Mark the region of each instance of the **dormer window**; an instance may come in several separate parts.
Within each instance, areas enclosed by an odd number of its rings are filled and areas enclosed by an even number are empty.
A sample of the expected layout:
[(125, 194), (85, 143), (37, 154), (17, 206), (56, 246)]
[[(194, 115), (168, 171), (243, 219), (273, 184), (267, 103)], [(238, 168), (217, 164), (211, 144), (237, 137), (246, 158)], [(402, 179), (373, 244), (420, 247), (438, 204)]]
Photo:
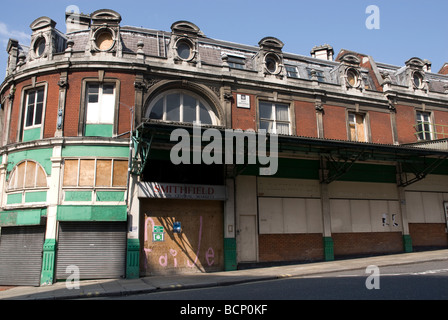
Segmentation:
[(424, 78), (422, 73), (417, 71), (416, 70), (413, 74), (413, 84), (416, 89), (422, 89), (424, 84)]
[(347, 82), (349, 86), (355, 88), (359, 86), (360, 82), (359, 78), (359, 74), (357, 70), (353, 68), (349, 68), (346, 73), (346, 76)]
[(113, 48), (114, 44), (114, 38), (112, 32), (108, 29), (100, 29), (96, 34), (95, 39), (96, 37), (95, 43), (96, 47), (101, 51), (108, 51)]
[(182, 40), (178, 42), (177, 47), (177, 53), (180, 58), (184, 60), (189, 60), (191, 56), (192, 49), (190, 44), (186, 41), (184, 40)]
[(227, 61), (230, 68), (240, 69), (244, 69), (245, 67), (245, 57), (237, 56), (228, 54), (227, 57), (228, 55)]
[(291, 78), (298, 78), (300, 77), (299, 74), (297, 67), (293, 66), (286, 66), (286, 68), (287, 76)]
[(179, 39), (176, 44), (176, 51), (177, 55), (181, 60), (188, 61), (192, 60), (194, 56), (194, 52), (193, 45), (189, 40), (185, 39)]
[(280, 60), (279, 59), (276, 54), (267, 54), (265, 58), (265, 66), (267, 71), (272, 74), (278, 73)]
[(42, 37), (38, 39), (35, 44), (35, 53), (37, 57), (42, 57), (45, 52), (46, 45), (46, 41), (44, 37)]

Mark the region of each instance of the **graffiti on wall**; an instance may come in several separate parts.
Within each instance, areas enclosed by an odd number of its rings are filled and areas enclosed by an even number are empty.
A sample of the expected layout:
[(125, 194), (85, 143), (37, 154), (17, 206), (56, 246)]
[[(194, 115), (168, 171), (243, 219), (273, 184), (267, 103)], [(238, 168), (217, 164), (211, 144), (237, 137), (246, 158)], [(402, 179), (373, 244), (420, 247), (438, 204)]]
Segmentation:
[[(183, 269), (187, 268), (192, 269), (196, 268), (201, 271), (205, 271), (206, 267), (213, 267), (216, 261), (215, 256), (215, 249), (210, 245), (204, 252), (203, 248), (205, 244), (209, 245), (210, 241), (204, 241), (203, 232), (203, 216), (199, 216), (199, 221), (196, 232), (193, 236), (190, 231), (188, 235), (182, 233), (178, 235), (170, 232), (169, 228), (162, 228), (158, 223), (164, 223), (166, 227), (170, 225), (170, 218), (156, 218), (146, 216), (144, 227), (144, 243), (145, 241), (144, 252), (145, 256), (144, 263), (144, 269), (153, 271), (163, 269)], [(162, 241), (153, 239), (153, 231), (158, 228), (169, 234), (164, 236)], [(194, 239), (189, 239), (189, 237), (194, 237)], [(155, 219), (159, 220), (156, 224)]]

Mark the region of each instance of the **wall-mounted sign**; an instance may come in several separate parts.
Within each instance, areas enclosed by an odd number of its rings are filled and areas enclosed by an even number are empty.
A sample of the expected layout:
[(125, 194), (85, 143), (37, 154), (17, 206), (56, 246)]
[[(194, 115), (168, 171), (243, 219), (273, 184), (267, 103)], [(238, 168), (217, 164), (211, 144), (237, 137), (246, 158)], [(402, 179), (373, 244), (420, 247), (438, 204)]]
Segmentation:
[(164, 242), (164, 227), (162, 226), (154, 226), (153, 231), (153, 242)]
[(167, 183), (147, 182), (139, 183), (139, 197), (142, 198), (174, 199), (208, 200), (226, 201), (226, 186), (200, 185), (177, 184)]
[(164, 233), (153, 233), (153, 242), (164, 242)]
[(237, 94), (237, 107), (240, 108), (250, 109), (250, 97), (249, 95)]

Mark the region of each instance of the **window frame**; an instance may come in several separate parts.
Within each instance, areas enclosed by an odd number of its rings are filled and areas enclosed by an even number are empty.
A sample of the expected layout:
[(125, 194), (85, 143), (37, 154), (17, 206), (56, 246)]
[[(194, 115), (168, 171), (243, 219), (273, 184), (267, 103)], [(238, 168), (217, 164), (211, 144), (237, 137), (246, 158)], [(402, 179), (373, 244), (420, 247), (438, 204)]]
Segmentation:
[[(17, 193), (25, 191), (34, 190), (48, 190), (49, 188), (48, 180), (48, 176), (45, 170), (41, 164), (36, 161), (27, 159), (28, 160), (23, 160), (19, 162), (15, 165), (11, 171), (8, 179), (6, 185), (6, 193)], [(11, 188), (12, 179), (14, 178), (16, 184), (18, 178), (16, 172), (20, 166), (25, 163), (25, 167), (23, 175), (23, 186), (19, 188)], [(29, 187), (27, 185), (27, 171), (29, 162), (35, 163), (34, 176), (34, 182), (33, 186)], [(45, 177), (46, 186), (38, 186), (38, 173), (40, 169), (44, 173)]]
[[(204, 105), (211, 119), (212, 124), (204, 124), (207, 125), (211, 125), (215, 126), (219, 125), (220, 121), (216, 113), (213, 109), (211, 105), (203, 98), (199, 95), (191, 91), (183, 89), (170, 89), (172, 90), (167, 90), (157, 95), (147, 103), (147, 107), (145, 109), (145, 118), (150, 119), (154, 121), (169, 122), (190, 123), (194, 124), (198, 122), (198, 116), (200, 118), (200, 104)], [(179, 94), (180, 96), (179, 117), (179, 121), (167, 120), (167, 105), (166, 100), (168, 95)], [(185, 122), (183, 116), (184, 115), (183, 111), (184, 105), (183, 103), (184, 99), (184, 95), (188, 95), (196, 100), (196, 121), (192, 122)], [(162, 98), (163, 100), (163, 112), (162, 119), (151, 119), (150, 116), (152, 111), (155, 106)]]
[(120, 102), (121, 92), (121, 81), (117, 79), (113, 78), (106, 78), (102, 79), (101, 78), (90, 78), (85, 78), (82, 80), (82, 84), (80, 104), (80, 108), (78, 130), (78, 136), (84, 136), (87, 123), (87, 110), (88, 98), (87, 94), (88, 89), (88, 85), (96, 83), (101, 84), (115, 84), (115, 89), (114, 93), (115, 97), (114, 114), (113, 132), (113, 136), (116, 136), (118, 133), (118, 118)]
[[(43, 118), (46, 101), (45, 96), (45, 88), (43, 87), (35, 87), (37, 88), (30, 89), (25, 91), (24, 117), (24, 121), (23, 128), (25, 130), (38, 128), (42, 127), (43, 123)], [(31, 93), (35, 93), (35, 96), (33, 106), (33, 117), (32, 124), (27, 126), (27, 122), (29, 110), (30, 103), (29, 105), (29, 100)], [(43, 95), (42, 99), (42, 112), (41, 119), (39, 124), (36, 124), (36, 117), (37, 111), (36, 113), (38, 102), (39, 92), (43, 92), (42, 95)]]
[[(17, 127), (17, 131), (16, 140), (18, 142), (23, 140), (24, 132), (26, 130), (36, 129), (40, 128), (41, 130), (39, 137), (41, 140), (43, 136), (43, 129), (45, 124), (47, 103), (48, 87), (48, 82), (41, 82), (39, 83), (34, 83), (28, 86), (23, 87), (21, 93), (20, 110), (20, 114), (19, 119), (21, 119)], [(28, 97), (28, 93), (34, 90), (37, 92), (40, 88), (44, 90), (44, 97), (42, 111), (42, 115), (41, 124), (32, 126), (26, 127), (27, 106)]]
[[(297, 66), (291, 65), (285, 65), (286, 73), (287, 73), (287, 77), (290, 78), (298, 79), (300, 78), (300, 74)], [(294, 71), (290, 70), (293, 69), (294, 69)]]
[[(370, 140), (370, 136), (368, 122), (368, 115), (367, 113), (352, 111), (348, 111), (347, 114), (347, 127), (348, 139), (349, 141), (358, 142), (369, 142)], [(358, 136), (358, 124), (356, 120), (358, 116), (362, 117), (362, 121), (364, 134), (364, 140), (360, 140)], [(354, 140), (352, 137), (351, 132), (352, 123), (350, 118), (353, 114), (355, 121), (353, 122), (354, 126), (354, 131), (356, 135)]]
[[(291, 103), (281, 102), (277, 101), (277, 102), (261, 99), (257, 102), (258, 129), (259, 131), (264, 129), (261, 129), (261, 121), (273, 123), (272, 124), (273, 131), (266, 130), (267, 133), (272, 134), (284, 134), (277, 132), (277, 124), (288, 124), (288, 135), (292, 135), (293, 129), (293, 116), (291, 112)], [(276, 113), (277, 106), (283, 106), (288, 108), (288, 121), (282, 120), (277, 120), (277, 111)], [(262, 103), (266, 104), (270, 104), (272, 109), (271, 110), (271, 119), (263, 118), (261, 116), (260, 107)]]
[[(84, 158), (64, 158), (64, 161), (62, 171), (62, 176), (61, 183), (62, 189), (67, 190), (81, 190), (85, 189), (90, 190), (104, 190), (102, 189), (111, 190), (123, 190), (127, 189), (127, 183), (123, 186), (114, 186), (114, 170), (116, 161), (125, 162), (128, 167), (129, 159), (123, 158), (91, 158), (88, 157)], [(97, 187), (97, 179), (98, 161), (111, 161), (110, 184), (109, 186), (99, 185)], [(80, 185), (81, 161), (94, 161), (93, 184), (91, 185)], [(77, 161), (77, 179), (76, 185), (65, 185), (66, 167), (66, 161)]]
[[(435, 139), (435, 134), (433, 126), (434, 126), (433, 121), (432, 112), (420, 110), (416, 110), (416, 122), (417, 136), (419, 141), (431, 141)], [(419, 130), (419, 127), (422, 123), (423, 125), (422, 129), (424, 129), (425, 123), (429, 126), (429, 131), (424, 130)], [(428, 121), (420, 121), (420, 116), (422, 116), (425, 115), (428, 117)], [(427, 136), (427, 135), (429, 134), (429, 140)], [(421, 133), (419, 132), (422, 131)]]

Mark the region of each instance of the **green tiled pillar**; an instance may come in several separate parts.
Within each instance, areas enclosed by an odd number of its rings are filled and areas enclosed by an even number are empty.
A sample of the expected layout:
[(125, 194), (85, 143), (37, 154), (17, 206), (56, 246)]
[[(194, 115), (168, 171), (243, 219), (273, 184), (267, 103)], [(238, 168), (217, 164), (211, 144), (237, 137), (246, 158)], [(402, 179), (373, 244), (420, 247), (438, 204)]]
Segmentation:
[(56, 249), (56, 239), (48, 239), (44, 243), (43, 250), (42, 269), (41, 274), (41, 278), (40, 285), (52, 285), (54, 280), (55, 257)]
[(334, 246), (333, 239), (330, 237), (325, 237), (323, 238), (324, 244), (324, 257), (325, 261), (333, 261), (334, 259)]
[(140, 244), (139, 239), (128, 239), (127, 246), (127, 250), (126, 273), (126, 278), (129, 279), (135, 279), (139, 278), (139, 262)]
[(403, 235), (403, 238), (404, 252), (409, 253), (413, 251), (412, 243), (412, 239), (410, 235)]
[(224, 241), (224, 267), (225, 271), (232, 271), (237, 269), (236, 248), (236, 239), (234, 238), (225, 238)]

